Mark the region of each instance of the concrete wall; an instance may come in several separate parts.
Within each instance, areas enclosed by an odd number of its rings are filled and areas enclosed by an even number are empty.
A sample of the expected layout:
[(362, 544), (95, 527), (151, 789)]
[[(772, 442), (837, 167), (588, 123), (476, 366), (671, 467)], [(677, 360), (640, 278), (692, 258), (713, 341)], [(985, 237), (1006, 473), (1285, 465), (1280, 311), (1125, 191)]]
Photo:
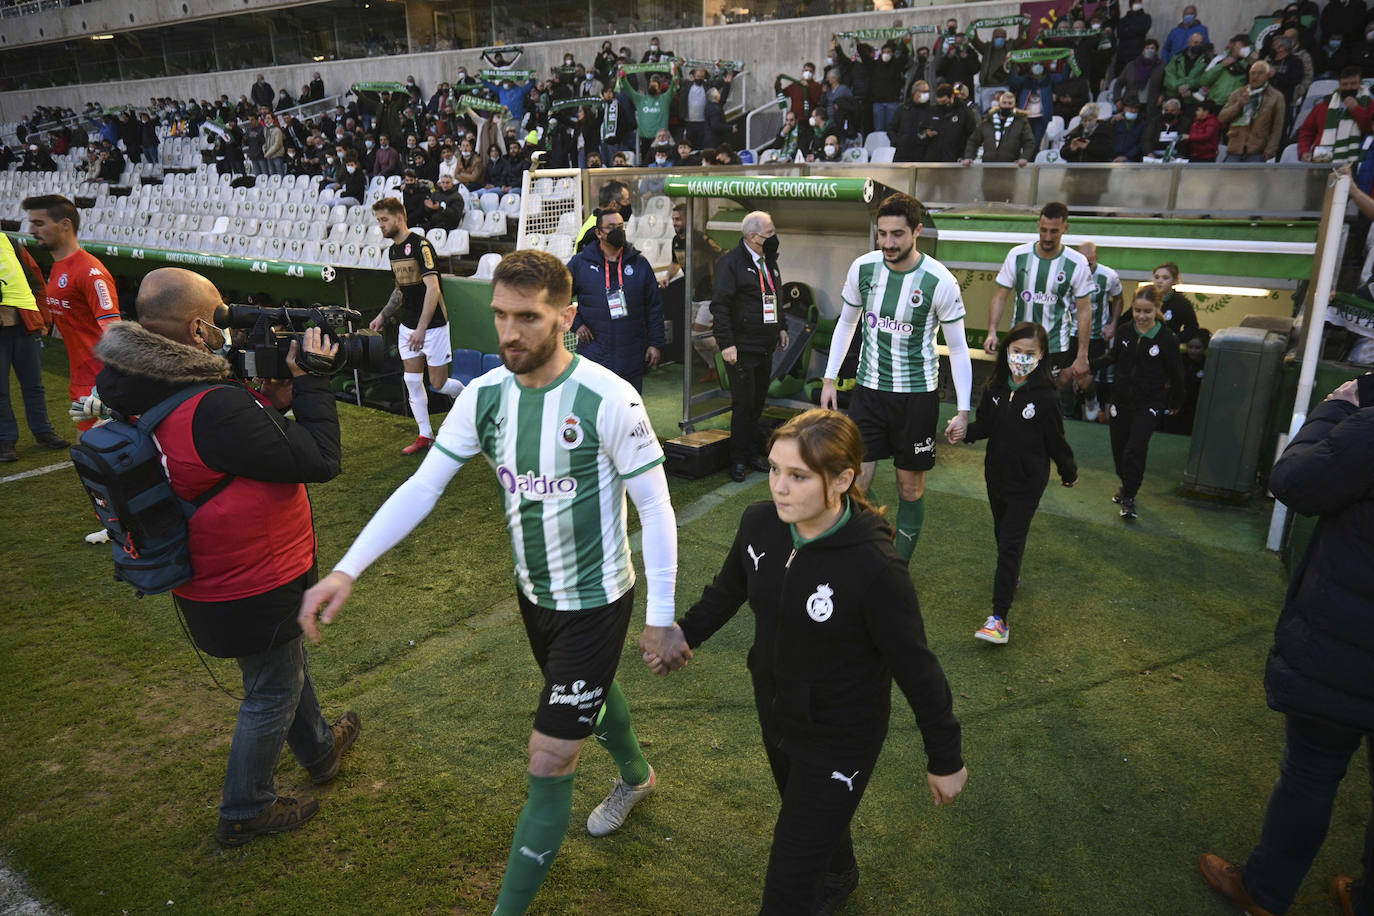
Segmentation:
[[(650, 34), (659, 34), (665, 48), (689, 58), (744, 60), (752, 75), (746, 92), (749, 109), (764, 103), (772, 96), (772, 80), (779, 71), (797, 75), (803, 61), (823, 59), (833, 33), (853, 29), (932, 23), (954, 16), (962, 26), (975, 19), (1011, 15), (1019, 12), (1019, 0), (992, 0), (985, 2), (926, 6), (912, 9), (609, 36), (617, 48), (624, 44), (639, 53), (647, 47)], [(181, 77), (0, 93), (0, 121), (14, 121), (41, 105), (65, 105), (77, 110), (92, 98), (107, 105), (146, 104), (150, 96), (214, 98), (225, 92), (232, 98), (247, 92), (257, 72), (263, 72), (274, 87), (287, 86), (293, 93), (318, 69), (331, 95), (360, 80), (396, 80), (412, 73), (426, 93), (464, 64), (473, 73), (480, 65), (480, 48), (392, 57), (371, 58)], [(570, 49), (580, 61), (590, 62), (600, 48), (601, 38), (529, 44), (519, 66), (546, 72)], [(1213, 5), (1203, 0), (1199, 13), (1205, 22), (1214, 22), (1212, 40), (1220, 44), (1251, 21), (1256, 13), (1253, 4), (1240, 0), (1218, 2), (1218, 16), (1208, 14)], [(160, 0), (156, 3), (103, 0), (96, 3), (4, 22), (8, 31), (12, 23), (77, 15), (83, 11), (137, 9), (179, 10), (183, 0)], [(1147, 10), (1153, 10), (1154, 34), (1162, 40), (1177, 19), (1188, 0), (1167, 0), (1163, 3), (1147, 1)], [(240, 0), (249, 9), (283, 5)]]

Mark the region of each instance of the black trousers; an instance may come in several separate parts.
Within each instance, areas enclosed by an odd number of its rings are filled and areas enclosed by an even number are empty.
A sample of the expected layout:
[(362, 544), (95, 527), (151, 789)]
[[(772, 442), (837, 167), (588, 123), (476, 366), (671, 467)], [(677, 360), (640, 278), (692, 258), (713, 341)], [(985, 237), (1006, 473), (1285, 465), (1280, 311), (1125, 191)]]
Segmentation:
[(997, 546), (997, 564), (994, 577), (993, 598), (993, 613), (1006, 621), (1016, 590), (1030, 525), (1044, 490), (1040, 494), (1030, 497), (1003, 499), (989, 491), (988, 496), (994, 524), (994, 533)]
[(734, 366), (727, 364), (732, 403), (730, 452), (732, 464), (744, 464), (763, 453), (763, 438), (759, 423), (767, 394), (771, 369), (771, 354), (738, 351), (737, 360)]
[(856, 865), (849, 825), (864, 792), (878, 754), (846, 752), (825, 763), (792, 756), (764, 737), (764, 746), (781, 799), (766, 876), (760, 916), (810, 916), (817, 907), (826, 873), (843, 873)]
[(1158, 424), (1162, 410), (1158, 408), (1124, 408), (1118, 405), (1113, 405), (1114, 412), (1110, 422), (1110, 438), (1116, 473), (1121, 481), (1121, 493), (1123, 498), (1134, 499), (1143, 481), (1150, 438)]

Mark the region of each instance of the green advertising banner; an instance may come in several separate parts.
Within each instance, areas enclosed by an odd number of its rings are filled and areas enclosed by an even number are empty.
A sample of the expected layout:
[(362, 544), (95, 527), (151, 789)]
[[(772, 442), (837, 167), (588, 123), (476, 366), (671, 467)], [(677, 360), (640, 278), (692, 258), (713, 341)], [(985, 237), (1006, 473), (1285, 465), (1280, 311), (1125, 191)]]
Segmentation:
[[(97, 256), (138, 260), (160, 263), (248, 272), (257, 274), (333, 282), (336, 277), (336, 269), (331, 265), (308, 264), (277, 260), (244, 258), (154, 248), (146, 246), (92, 242), (84, 246), (88, 251)], [(37, 244), (33, 236), (15, 235), (17, 239), (27, 246)]]
[(663, 188), (666, 196), (700, 198), (709, 197), (784, 200), (850, 201), (872, 202), (875, 194), (875, 184), (872, 179), (858, 178), (785, 177), (670, 177)]

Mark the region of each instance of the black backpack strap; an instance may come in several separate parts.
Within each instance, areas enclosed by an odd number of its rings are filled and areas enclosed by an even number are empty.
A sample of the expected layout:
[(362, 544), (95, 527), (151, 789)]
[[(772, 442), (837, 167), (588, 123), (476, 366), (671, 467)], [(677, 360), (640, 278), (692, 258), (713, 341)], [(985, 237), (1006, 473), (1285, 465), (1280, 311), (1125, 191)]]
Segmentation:
[[(157, 426), (186, 401), (202, 393), (218, 388), (229, 388), (234, 386), (223, 384), (202, 383), (188, 386), (171, 395), (137, 417), (136, 423), (148, 436), (152, 437)], [(182, 501), (188, 506), (187, 517), (223, 490), (235, 479), (235, 475), (226, 474), (220, 480), (193, 499)]]

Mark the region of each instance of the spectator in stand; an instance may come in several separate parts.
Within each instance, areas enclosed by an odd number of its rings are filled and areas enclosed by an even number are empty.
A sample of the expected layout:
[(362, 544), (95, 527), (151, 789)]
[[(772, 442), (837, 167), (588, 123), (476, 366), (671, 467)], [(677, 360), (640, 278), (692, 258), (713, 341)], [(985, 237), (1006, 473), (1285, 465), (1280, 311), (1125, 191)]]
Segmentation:
[(401, 199), (406, 212), (407, 225), (422, 226), (426, 215), (424, 204), (428, 198), (432, 187), (420, 181), (416, 171), (411, 168), (406, 168), (403, 174), (403, 181), (401, 187)]
[(905, 98), (910, 95), (911, 88), (916, 80), (924, 80), (928, 83), (936, 79), (929, 47), (923, 45), (915, 48), (915, 56), (908, 68), (903, 94)]
[(1204, 45), (1209, 42), (1207, 27), (1199, 20), (1195, 6), (1190, 4), (1184, 7), (1181, 20), (1168, 34), (1161, 50), (1161, 58), (1166, 65), (1176, 55), (1183, 52), (1187, 45), (1189, 37), (1196, 33), (1201, 33)]
[(932, 47), (932, 55), (937, 61), (945, 56), (963, 34), (959, 31), (957, 19), (951, 18), (946, 21), (943, 31), (939, 33)]
[(1142, 158), (1142, 142), (1146, 123), (1140, 118), (1140, 105), (1138, 101), (1129, 100), (1124, 103), (1122, 111), (1113, 116), (1111, 122), (1114, 127), (1114, 162), (1139, 162)]
[(1006, 28), (998, 27), (993, 30), (991, 41), (987, 42), (981, 41), (975, 32), (971, 39), (973, 47), (981, 56), (981, 64), (979, 72), (979, 86), (984, 89), (1000, 85), (1005, 85), (1010, 76), (1007, 66), (1007, 54), (1011, 51)]
[(248, 167), (248, 173), (253, 176), (266, 174), (266, 165), (264, 153), (265, 143), (265, 129), (261, 118), (253, 118), (248, 123), (248, 127), (244, 134), (244, 153)]
[(1129, 10), (1120, 20), (1116, 28), (1118, 44), (1114, 75), (1120, 76), (1127, 64), (1137, 59), (1143, 51), (1151, 30), (1152, 18), (1143, 8), (1143, 0), (1131, 0)]
[(1190, 162), (1214, 163), (1218, 157), (1221, 131), (1221, 126), (1217, 117), (1220, 107), (1215, 101), (1208, 99), (1198, 105), (1194, 112), (1193, 120), (1188, 132), (1189, 136), (1188, 146)]
[(672, 62), (675, 56), (672, 52), (663, 49), (659, 38), (656, 36), (651, 38), (649, 48), (644, 54), (641, 59), (641, 63), (667, 63)]
[(1181, 103), (1177, 98), (1166, 99), (1159, 115), (1150, 120), (1146, 130), (1142, 148), (1149, 157), (1168, 161), (1177, 158), (1188, 158), (1189, 129), (1191, 121), (1183, 112)]
[(819, 163), (836, 163), (842, 161), (842, 149), (837, 135), (831, 134), (822, 138), (822, 142), (817, 152), (808, 158), (808, 161), (813, 161)]
[(523, 156), (521, 144), (516, 140), (508, 141), (506, 148), (507, 152), (493, 167), (489, 168), (489, 179), (503, 194), (521, 188), (523, 173), (530, 168), (529, 158)]
[(318, 101), (325, 99), (325, 93), (324, 84), (320, 72), (314, 72), (308, 87), (309, 101)]
[(789, 108), (784, 114), (784, 123), (773, 140), (763, 148), (778, 150), (778, 158), (783, 161), (792, 161), (801, 149), (801, 133), (795, 111)]
[(706, 143), (712, 145), (720, 145), (731, 132), (724, 108), (725, 101), (730, 87), (733, 74), (727, 74), (727, 79), (723, 88), (713, 86), (707, 92), (707, 122)]
[[(25, 151), (24, 156), (17, 171), (26, 172), (57, 172), (57, 164), (46, 147), (36, 142), (30, 142)], [(102, 166), (100, 180), (114, 183), (118, 181), (124, 167), (124, 160), (116, 148), (102, 155), (102, 163), (110, 161), (109, 167)]]
[(1107, 7), (1100, 4), (1089, 23), (1089, 30), (1093, 34), (1080, 40), (1075, 54), (1080, 60), (1085, 76), (1094, 92), (1106, 86), (1110, 81), (1112, 67), (1118, 56), (1118, 44), (1116, 36), (1107, 19)]
[(150, 163), (158, 163), (159, 149), (160, 143), (156, 129), (158, 125), (147, 112), (142, 112), (140, 116), (141, 144), (144, 160)]
[(266, 80), (264, 75), (259, 74), (250, 90), (250, 95), (254, 105), (271, 109), (275, 99), (276, 95), (272, 87)]
[(1079, 112), (1080, 124), (1069, 131), (1059, 152), (1063, 159), (1070, 162), (1108, 162), (1113, 158), (1115, 147), (1113, 132), (1109, 126), (1100, 123), (1098, 107), (1095, 103), (1086, 103)]
[(930, 101), (929, 85), (919, 79), (915, 84), (910, 98), (900, 106), (889, 127), (889, 140), (894, 147), (894, 162), (910, 162), (927, 161), (925, 158), (928, 142), (933, 133), (930, 126), (930, 121), (934, 111)]
[(1310, 64), (1306, 64), (1294, 51), (1296, 44), (1294, 40), (1286, 35), (1279, 35), (1271, 40), (1271, 55), (1267, 60), (1270, 67), (1269, 85), (1277, 90), (1283, 97), (1286, 111), (1293, 108), (1295, 101), (1300, 101), (1311, 81)]
[(1336, 164), (1353, 164), (1362, 157), (1361, 143), (1371, 133), (1371, 120), (1374, 116), (1374, 101), (1363, 88), (1360, 70), (1350, 67), (1341, 73), (1337, 90), (1331, 96), (1318, 102), (1298, 129), (1297, 138), (1300, 159), (1305, 162), (1332, 162)]
[(970, 137), (976, 128), (978, 120), (967, 106), (957, 103), (952, 86), (946, 83), (938, 86), (936, 92), (936, 103), (927, 122), (926, 144), (923, 161), (950, 163), (956, 162), (962, 157)]
[(961, 33), (956, 36), (953, 44), (948, 46), (946, 53), (940, 56), (936, 63), (936, 75), (939, 81), (952, 84), (958, 82), (972, 84), (982, 71), (982, 61), (976, 48), (969, 43), (965, 34)]
[(1016, 95), (1018, 106), (1032, 127), (1036, 146), (1038, 147), (1052, 112), (1054, 88), (1064, 81), (1066, 75), (1062, 72), (1050, 73), (1044, 63), (1037, 61), (1029, 66), (1019, 65), (1010, 80), (1009, 87)]
[(330, 205), (341, 204), (347, 206), (356, 206), (361, 205), (366, 196), (367, 178), (356, 157), (349, 152), (343, 161), (344, 167), (344, 179), (341, 187), (326, 197), (326, 192), (322, 191), (320, 197), (321, 202)]
[(370, 173), (371, 177), (387, 177), (401, 174), (401, 162), (399, 152), (391, 146), (390, 137), (387, 133), (383, 133), (378, 136), (374, 160)]
[(910, 36), (899, 42), (889, 40), (882, 47), (878, 60), (867, 64), (869, 76), (869, 93), (872, 100), (872, 115), (874, 130), (886, 131), (901, 102), (905, 75), (910, 59)]
[(715, 88), (722, 97), (728, 93), (734, 78), (734, 73), (727, 73), (724, 77), (708, 81), (706, 69), (698, 68), (691, 71), (691, 81), (679, 99), (679, 119), (685, 126), (685, 138), (696, 148), (714, 145), (714, 138), (708, 122), (708, 92)]
[(1200, 85), (1208, 89), (1208, 97), (1222, 104), (1229, 98), (1231, 93), (1245, 84), (1249, 67), (1255, 58), (1251, 40), (1247, 34), (1239, 33), (1230, 40), (1224, 52), (1215, 56), (1209, 63), (1200, 80)]
[(775, 78), (774, 92), (787, 98), (798, 122), (806, 121), (812, 110), (822, 105), (824, 86), (815, 79), (815, 63), (808, 62), (803, 65), (801, 80), (797, 81), (780, 74)]
[(1016, 96), (1009, 89), (999, 94), (996, 104), (983, 119), (977, 130), (970, 137), (960, 164), (968, 167), (977, 156), (979, 149), (983, 150), (982, 161), (986, 163), (1005, 162), (1014, 162), (1023, 168), (1035, 155), (1035, 140), (1033, 130), (1022, 112), (1016, 111)]
[(1294, 92), (1293, 100), (1300, 101), (1305, 95), (1316, 74), (1314, 54), (1302, 46), (1297, 29), (1289, 29), (1284, 31), (1284, 37), (1289, 39), (1292, 56), (1296, 57), (1302, 68), (1302, 76)]
[(120, 117), (119, 128), (120, 138), (128, 158), (133, 163), (139, 163), (141, 156), (141, 146), (142, 134), (140, 125), (131, 112), (125, 111)]
[(471, 192), (480, 191), (485, 183), (485, 164), (482, 158), (475, 153), (473, 141), (470, 137), (466, 136), (460, 142), (458, 156), (459, 167), (455, 177), (456, 182)]
[(1222, 127), (1229, 128), (1227, 162), (1262, 162), (1276, 157), (1283, 133), (1286, 104), (1281, 92), (1270, 84), (1272, 69), (1264, 60), (1256, 60), (1249, 70), (1247, 85), (1235, 90), (1226, 102), (1218, 117)]
[(283, 110), (291, 108), (296, 104), (286, 89), (283, 87), (279, 91), (274, 104), (274, 110)]
[(651, 147), (658, 132), (667, 128), (673, 99), (678, 89), (675, 64), (674, 71), (670, 82), (665, 85), (659, 74), (650, 74), (648, 82), (648, 92), (641, 93), (631, 87), (623, 74), (619, 78), (616, 88), (625, 88), (635, 108), (641, 161), (647, 160)]
[(1334, 38), (1342, 39), (1342, 46), (1347, 46), (1360, 40), (1363, 36), (1364, 28), (1368, 18), (1367, 8), (1365, 0), (1329, 0), (1319, 16), (1321, 39), (1324, 45)]
[(1122, 71), (1116, 101), (1119, 105), (1125, 98), (1133, 99), (1139, 103), (1143, 112), (1152, 115), (1158, 111), (1162, 92), (1164, 65), (1159, 58), (1158, 42), (1148, 38), (1139, 56), (1128, 64)]
[(447, 175), (456, 180), (459, 164), (456, 154), (456, 149), (452, 143), (447, 142), (441, 146), (436, 179)]
[(612, 85), (618, 69), (618, 58), (613, 48), (611, 41), (607, 40), (602, 42), (601, 48), (593, 61), (593, 70), (603, 86)]
[(459, 188), (449, 176), (441, 176), (436, 188), (432, 189), (422, 202), (421, 224), (427, 229), (442, 228), (450, 232), (460, 227), (465, 211), (465, 201)]
[(1190, 101), (1193, 94), (1203, 83), (1203, 76), (1208, 67), (1209, 61), (1205, 49), (1205, 41), (1201, 32), (1193, 32), (1189, 37), (1183, 52), (1173, 56), (1164, 68), (1163, 89), (1166, 98), (1178, 98), (1185, 101)]

